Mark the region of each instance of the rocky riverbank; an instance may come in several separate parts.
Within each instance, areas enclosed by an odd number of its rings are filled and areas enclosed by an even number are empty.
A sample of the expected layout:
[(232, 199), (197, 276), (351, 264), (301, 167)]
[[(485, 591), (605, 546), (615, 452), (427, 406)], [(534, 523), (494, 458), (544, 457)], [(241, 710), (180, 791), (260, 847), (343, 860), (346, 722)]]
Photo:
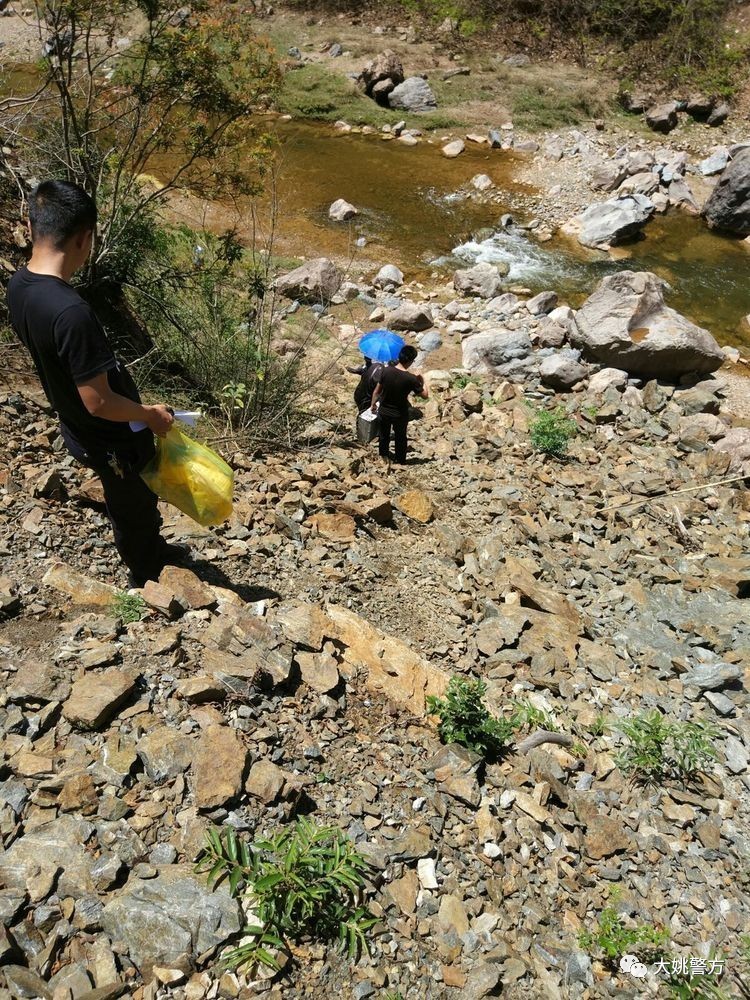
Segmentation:
[[(726, 989), (743, 971), (740, 935), (750, 931), (745, 873), (750, 735), (747, 722), (750, 616), (746, 604), (750, 510), (743, 484), (707, 485), (748, 472), (748, 431), (732, 428), (718, 347), (683, 319), (665, 314), (654, 279), (642, 275), (604, 285), (577, 314), (550, 293), (532, 298), (496, 287), (488, 270), (456, 276), (455, 288), (409, 289), (390, 268), (359, 290), (391, 325), (419, 332), (431, 395), (414, 427), (415, 464), (390, 473), (346, 434), (314, 444), (324, 426), (310, 427), (308, 447), (293, 457), (235, 454), (236, 504), (230, 523), (211, 531), (165, 509), (168, 536), (192, 545), (193, 561), (142, 591), (147, 614), (129, 623), (115, 594), (126, 583), (113, 555), (97, 484), (66, 458), (40, 393), (23, 386), (6, 388), (1, 403), (0, 545), (3, 557), (0, 833), (2, 996), (97, 1000), (127, 992), (137, 998), (290, 997), (424, 998), (668, 996), (656, 966), (637, 981), (579, 939), (612, 906), (624, 923), (668, 930), (667, 962), (724, 956)], [(229, 824), (253, 837), (273, 831), (300, 811), (343, 828), (374, 865), (365, 900), (379, 921), (369, 936), (372, 953), (352, 965), (318, 943), (294, 948), (279, 979), (222, 973), (214, 962), (237, 937), (243, 913), (224, 887), (213, 894), (191, 869), (207, 826)], [(455, 674), (484, 678), (492, 710), (503, 716), (520, 702), (531, 720), (568, 738), (486, 764), (468, 750), (442, 747), (424, 702)], [(618, 764), (626, 722), (656, 708), (671, 720), (710, 723), (714, 759), (687, 778), (639, 786)], [(531, 408), (564, 406), (578, 428), (566, 461), (545, 458), (530, 447)], [(680, 329), (681, 356), (710, 374), (674, 380), (659, 333), (668, 319)], [(316, 278), (288, 278), (283, 288), (296, 298), (335, 295), (335, 268), (319, 265)], [(586, 333), (606, 297), (612, 357)], [(349, 394), (345, 375), (327, 383), (331, 414)], [(700, 490), (659, 499), (659, 494), (697, 486)]]

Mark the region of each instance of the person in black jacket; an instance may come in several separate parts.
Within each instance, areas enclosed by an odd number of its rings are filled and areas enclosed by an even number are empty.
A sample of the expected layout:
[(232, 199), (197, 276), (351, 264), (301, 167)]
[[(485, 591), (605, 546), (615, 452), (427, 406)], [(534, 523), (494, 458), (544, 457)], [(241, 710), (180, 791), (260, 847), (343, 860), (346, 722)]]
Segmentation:
[(396, 464), (406, 464), (408, 446), (409, 396), (413, 393), (423, 398), (429, 398), (422, 376), (413, 374), (408, 371), (419, 353), (413, 346), (406, 345), (400, 351), (397, 365), (384, 368), (372, 396), (371, 410), (378, 413), (380, 419), (379, 436), (379, 451), (381, 458), (390, 459), (390, 440), (393, 432), (395, 459)]
[[(144, 405), (129, 371), (116, 358), (96, 314), (72, 286), (69, 279), (88, 259), (97, 222), (96, 204), (84, 190), (70, 182), (51, 180), (40, 183), (28, 198), (33, 251), (29, 264), (13, 274), (6, 292), (12, 327), (31, 355), (46, 395), (59, 417), (61, 435), (68, 450), (77, 460), (93, 469), (100, 477), (118, 552), (130, 571), (130, 585), (141, 587), (149, 579), (157, 579), (165, 564), (184, 558), (184, 548), (168, 545), (161, 536), (157, 499), (138, 474), (155, 452), (154, 435), (165, 436), (173, 422), (173, 414), (165, 404)], [(133, 432), (129, 423), (146, 424), (146, 429)]]
[(373, 392), (384, 366), (379, 362), (374, 362), (370, 357), (365, 357), (363, 366), (357, 367), (347, 367), (348, 373), (360, 375), (360, 380), (354, 392), (354, 400), (359, 415), (370, 407)]

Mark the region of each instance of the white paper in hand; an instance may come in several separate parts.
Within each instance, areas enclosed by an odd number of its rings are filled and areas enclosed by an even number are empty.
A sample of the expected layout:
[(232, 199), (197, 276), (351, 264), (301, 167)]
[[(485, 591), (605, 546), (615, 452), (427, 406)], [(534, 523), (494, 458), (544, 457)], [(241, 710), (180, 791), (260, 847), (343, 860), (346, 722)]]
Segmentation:
[[(174, 418), (192, 427), (196, 426), (197, 421), (202, 415), (201, 411), (190, 411), (174, 410)], [(133, 432), (137, 432), (147, 428), (147, 423), (138, 421), (129, 421), (129, 427)]]

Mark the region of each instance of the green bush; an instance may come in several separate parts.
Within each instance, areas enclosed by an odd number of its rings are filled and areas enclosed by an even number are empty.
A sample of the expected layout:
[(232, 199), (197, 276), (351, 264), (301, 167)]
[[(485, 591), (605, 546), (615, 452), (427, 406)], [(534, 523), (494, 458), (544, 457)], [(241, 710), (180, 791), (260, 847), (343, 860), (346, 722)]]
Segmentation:
[(717, 755), (713, 745), (720, 734), (716, 727), (707, 722), (669, 722), (658, 709), (621, 722), (619, 728), (627, 742), (623, 748), (616, 756), (616, 763), (625, 774), (644, 784), (655, 784), (666, 779), (672, 779), (685, 782), (713, 763)]
[(666, 946), (670, 936), (667, 930), (659, 930), (648, 924), (642, 924), (628, 927), (612, 906), (601, 911), (596, 929), (592, 932), (583, 932), (578, 936), (581, 947), (610, 964), (614, 964), (623, 954), (632, 953), (647, 959), (658, 954)]
[(454, 676), (449, 683), (445, 698), (427, 697), (427, 705), (430, 712), (439, 716), (439, 736), (444, 743), (457, 743), (468, 748), (485, 757), (497, 757), (503, 752), (514, 732), (514, 727), (510, 721), (491, 716), (483, 701), (487, 686), (479, 679), (472, 679)]
[(537, 451), (557, 457), (561, 457), (566, 454), (570, 442), (577, 432), (576, 422), (567, 417), (564, 407), (558, 407), (554, 410), (544, 410), (538, 411), (529, 426), (529, 433), (532, 446)]
[(244, 941), (225, 956), (222, 965), (233, 968), (255, 967), (260, 964), (276, 969), (279, 964), (274, 952), (306, 937), (322, 942), (336, 940), (351, 959), (367, 949), (366, 933), (377, 921), (359, 901), (370, 866), (339, 828), (317, 825), (304, 817), (300, 819), (273, 837), (250, 844), (239, 837), (231, 827), (207, 830), (203, 852), (197, 861), (196, 870), (206, 874), (211, 888), (227, 879), (232, 896), (244, 895), (258, 922), (243, 928)]
[(281, 359), (271, 347), (276, 325), (272, 261), (244, 250), (230, 232), (221, 237), (184, 228), (161, 230), (161, 254), (145, 256), (127, 292), (128, 300), (155, 342), (159, 366), (154, 372), (154, 383), (162, 391), (167, 387), (188, 400), (192, 407), (199, 405), (219, 415), (228, 432), (268, 441), (292, 437), (300, 418), (297, 403), (302, 387), (299, 371), (301, 352)]

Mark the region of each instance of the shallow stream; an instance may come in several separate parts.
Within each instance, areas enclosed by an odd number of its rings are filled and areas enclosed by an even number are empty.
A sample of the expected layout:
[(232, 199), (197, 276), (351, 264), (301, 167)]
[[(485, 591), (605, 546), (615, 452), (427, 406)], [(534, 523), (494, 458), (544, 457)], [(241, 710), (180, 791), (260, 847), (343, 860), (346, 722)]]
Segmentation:
[[(330, 253), (399, 264), (408, 276), (480, 260), (503, 261), (510, 266), (509, 280), (536, 290), (551, 288), (578, 304), (607, 273), (626, 268), (654, 270), (672, 285), (669, 304), (712, 331), (720, 342), (750, 347), (750, 328), (743, 329), (743, 317), (750, 312), (750, 248), (742, 242), (712, 234), (700, 220), (675, 211), (648, 224), (643, 240), (618, 250), (618, 259), (580, 247), (569, 239), (557, 238), (543, 244), (521, 229), (502, 230), (499, 216), (509, 210), (521, 224), (526, 220), (513, 208), (518, 196), (533, 190), (523, 184), (524, 158), (467, 144), (466, 152), (453, 161), (441, 156), (439, 143), (409, 147), (371, 135), (338, 134), (328, 126), (291, 122), (278, 124), (279, 150), (278, 180), (279, 234), (284, 244), (308, 255)], [(472, 176), (487, 172), (506, 197), (490, 205), (464, 196)], [(360, 213), (350, 224), (332, 223), (327, 216), (328, 205), (341, 196), (359, 208)], [(476, 243), (471, 234), (488, 227), (494, 230), (492, 238)], [(368, 242), (359, 249), (355, 241), (362, 236)]]

